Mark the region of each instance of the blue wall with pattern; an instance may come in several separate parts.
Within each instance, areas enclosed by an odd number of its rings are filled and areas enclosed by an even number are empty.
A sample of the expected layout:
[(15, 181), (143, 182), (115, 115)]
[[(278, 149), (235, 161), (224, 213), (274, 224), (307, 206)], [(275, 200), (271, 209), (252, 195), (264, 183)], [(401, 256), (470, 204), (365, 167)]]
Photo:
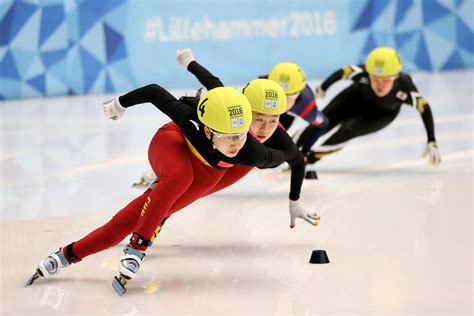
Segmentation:
[(474, 67), (474, 0), (340, 0), (336, 1), (318, 0), (260, 0), (236, 0), (230, 1), (206, 0), (0, 0), (0, 99), (126, 91), (151, 82), (155, 82), (169, 88), (198, 86), (197, 82), (175, 62), (175, 50), (191, 46), (197, 59), (222, 79), (225, 84), (241, 84), (269, 71), (275, 63), (283, 61), (297, 62), (305, 70), (308, 78), (323, 78), (343, 65), (363, 62), (368, 53), (377, 46), (390, 46), (396, 48), (402, 56), (405, 71), (438, 71)]

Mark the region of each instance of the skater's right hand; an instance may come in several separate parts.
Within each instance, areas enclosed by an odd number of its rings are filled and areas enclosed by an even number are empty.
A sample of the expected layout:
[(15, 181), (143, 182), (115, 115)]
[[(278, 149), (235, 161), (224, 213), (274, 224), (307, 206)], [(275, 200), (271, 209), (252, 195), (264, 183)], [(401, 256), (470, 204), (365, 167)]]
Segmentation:
[(178, 50), (176, 52), (176, 56), (178, 63), (184, 67), (186, 70), (188, 66), (192, 61), (195, 61), (192, 51), (190, 48), (184, 48), (186, 49)]
[(104, 113), (106, 117), (113, 120), (117, 120), (121, 117), (122, 117), (126, 109), (126, 108), (121, 105), (119, 101), (118, 97), (111, 100), (107, 101), (103, 103), (103, 107)]
[(441, 162), (441, 156), (438, 149), (436, 142), (432, 141), (427, 143), (423, 152), (422, 157), (422, 158), (426, 158), (428, 156), (429, 163), (433, 165), (434, 166), (438, 166)]
[(304, 220), (310, 224), (314, 226), (318, 226), (318, 220), (320, 220), (320, 217), (315, 213), (309, 213), (303, 208), (299, 202), (300, 201), (295, 201), (289, 200), (290, 223), (290, 228), (294, 228), (295, 226), (295, 222), (296, 218), (300, 218)]
[(326, 97), (325, 96), (325, 92), (320, 85), (316, 87), (315, 92), (315, 98), (317, 99)]

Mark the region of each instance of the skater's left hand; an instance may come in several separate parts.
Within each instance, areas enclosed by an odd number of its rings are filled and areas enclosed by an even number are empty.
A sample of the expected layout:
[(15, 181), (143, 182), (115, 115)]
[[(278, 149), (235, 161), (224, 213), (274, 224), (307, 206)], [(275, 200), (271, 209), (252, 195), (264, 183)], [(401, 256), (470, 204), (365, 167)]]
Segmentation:
[(184, 67), (186, 69), (192, 61), (195, 61), (192, 51), (190, 48), (184, 48), (186, 49), (178, 50), (176, 52), (176, 56), (178, 63)]
[(320, 85), (315, 88), (315, 98), (317, 99), (324, 98), (325, 96), (325, 91), (322, 89), (321, 85)]
[(308, 213), (301, 205), (299, 201), (294, 201), (290, 200), (289, 202), (290, 222), (290, 228), (294, 228), (295, 226), (295, 222), (296, 218), (300, 218), (304, 220), (310, 224), (314, 226), (318, 226), (318, 220), (320, 220), (320, 217), (315, 213)]
[(438, 166), (441, 162), (441, 156), (438, 149), (436, 142), (432, 141), (428, 142), (423, 152), (422, 157), (423, 158), (424, 158), (429, 155), (429, 163), (433, 165), (434, 166)]

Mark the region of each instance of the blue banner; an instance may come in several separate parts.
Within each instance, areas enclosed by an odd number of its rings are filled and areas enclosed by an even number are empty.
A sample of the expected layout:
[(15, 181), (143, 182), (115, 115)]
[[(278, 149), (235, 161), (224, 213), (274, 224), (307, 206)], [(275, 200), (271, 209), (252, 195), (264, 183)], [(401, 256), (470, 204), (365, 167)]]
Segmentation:
[(52, 0), (46, 1), (2, 0), (0, 7), (0, 99), (126, 91), (153, 81), (169, 88), (197, 86), (196, 80), (176, 63), (175, 50), (188, 47), (192, 48), (196, 58), (229, 85), (245, 83), (260, 75), (267, 74), (274, 64), (285, 61), (299, 63), (309, 79), (323, 78), (345, 64), (363, 63), (368, 53), (377, 46), (389, 46), (398, 50), (404, 62), (404, 71), (436, 71), (474, 67), (474, 22), (472, 18), (474, 2), (469, 0), (421, 1), (370, 0), (350, 1), (303, 0), (295, 1), (271, 0), (194, 1), (148, 0)]

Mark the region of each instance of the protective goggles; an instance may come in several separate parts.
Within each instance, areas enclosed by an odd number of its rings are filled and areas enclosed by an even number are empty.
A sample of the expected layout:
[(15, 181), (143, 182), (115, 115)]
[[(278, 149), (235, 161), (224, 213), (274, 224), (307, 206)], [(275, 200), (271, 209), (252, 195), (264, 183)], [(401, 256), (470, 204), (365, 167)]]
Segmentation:
[(220, 133), (215, 131), (211, 129), (209, 129), (212, 134), (213, 135), (220, 140), (228, 142), (231, 142), (241, 140), (245, 138), (248, 132), (248, 130), (244, 131), (240, 133), (234, 134)]
[(375, 81), (378, 82), (388, 83), (392, 82), (398, 78), (398, 76), (380, 77), (370, 75), (370, 78)]

